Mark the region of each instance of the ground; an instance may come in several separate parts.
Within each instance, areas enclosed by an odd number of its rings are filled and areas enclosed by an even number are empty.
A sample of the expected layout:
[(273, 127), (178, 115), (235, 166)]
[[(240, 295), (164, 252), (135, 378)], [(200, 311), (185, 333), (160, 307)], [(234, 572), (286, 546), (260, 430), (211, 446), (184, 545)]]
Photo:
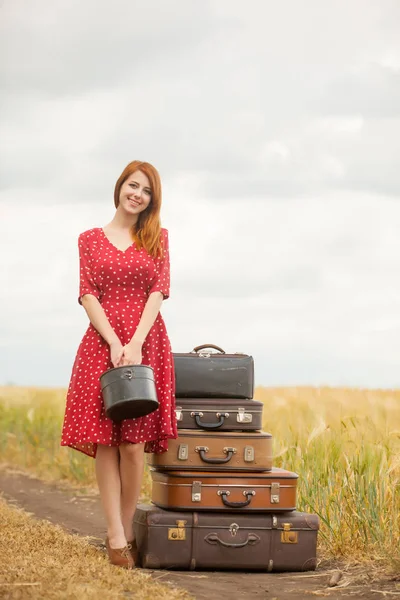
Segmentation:
[[(355, 599), (362, 598), (366, 600), (400, 597), (400, 584), (397, 578), (378, 583), (362, 569), (338, 563), (330, 563), (326, 561), (321, 563), (317, 571), (306, 573), (281, 574), (230, 572), (176, 572), (159, 570), (149, 571), (154, 579), (164, 583), (169, 583), (185, 589), (199, 600), (211, 600), (215, 598), (222, 600), (246, 598), (273, 600), (291, 600), (315, 596), (328, 597), (333, 600), (350, 598)], [(104, 523), (97, 494), (84, 495), (71, 489), (50, 484), (17, 471), (2, 469), (0, 473), (0, 488), (6, 500), (17, 505), (37, 517), (60, 525), (72, 534), (90, 537), (93, 544), (99, 547), (99, 551), (103, 551)], [(338, 585), (332, 586), (336, 579)]]

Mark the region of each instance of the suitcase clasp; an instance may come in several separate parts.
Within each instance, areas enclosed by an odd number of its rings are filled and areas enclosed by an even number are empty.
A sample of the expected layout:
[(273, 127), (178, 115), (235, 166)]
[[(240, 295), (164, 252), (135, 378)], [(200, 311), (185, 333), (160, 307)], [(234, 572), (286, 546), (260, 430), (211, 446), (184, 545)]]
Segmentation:
[(193, 481), (192, 486), (192, 502), (201, 502), (201, 481)]
[(247, 462), (254, 462), (254, 447), (250, 446), (245, 446), (244, 451), (244, 461)]
[(183, 412), (182, 407), (176, 407), (175, 414), (176, 412), (176, 417), (177, 421), (182, 421), (183, 419)]
[(198, 356), (202, 358), (209, 358), (211, 354), (210, 352), (206, 352), (202, 351), (198, 353)]
[(278, 504), (280, 501), (280, 485), (278, 482), (274, 482), (272, 483), (271, 484), (271, 504)]
[(229, 528), (230, 534), (231, 532), (232, 537), (235, 537), (239, 529), (239, 525), (236, 523), (232, 523)]
[(176, 523), (177, 527), (175, 528), (169, 528), (168, 531), (168, 540), (178, 541), (182, 541), (186, 540), (186, 531), (185, 526), (187, 522), (188, 521), (182, 520), (177, 520)]
[(291, 531), (292, 524), (290, 523), (283, 523), (283, 531), (281, 531), (281, 543), (297, 544), (298, 542), (298, 532), (296, 531)]
[(237, 421), (239, 423), (251, 423), (253, 418), (252, 414), (250, 413), (246, 413), (244, 408), (238, 408)]
[(189, 451), (188, 450), (188, 445), (186, 444), (180, 444), (178, 450), (178, 459), (181, 460), (187, 460), (188, 458)]

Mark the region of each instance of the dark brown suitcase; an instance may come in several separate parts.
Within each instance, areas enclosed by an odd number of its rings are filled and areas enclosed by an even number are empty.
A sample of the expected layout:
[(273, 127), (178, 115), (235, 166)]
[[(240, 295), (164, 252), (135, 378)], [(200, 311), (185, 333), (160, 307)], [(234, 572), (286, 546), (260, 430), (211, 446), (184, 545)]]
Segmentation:
[(278, 468), (261, 473), (226, 472), (197, 472), (175, 471), (164, 472), (151, 469), (152, 484), (152, 502), (160, 508), (178, 510), (211, 511), (216, 510), (225, 511), (290, 511), (296, 509), (297, 474)]
[(177, 400), (176, 411), (177, 423), (178, 429), (194, 429), (226, 431), (233, 431), (237, 430), (246, 431), (262, 430), (262, 419), (263, 403), (255, 400), (243, 399), (207, 398), (180, 398)]
[[(191, 398), (215, 397), (224, 398), (252, 398), (254, 390), (254, 364), (253, 357), (240, 353), (228, 354), (221, 348), (212, 344), (204, 344), (195, 348), (190, 353), (173, 353), (175, 377), (175, 392), (176, 398), (186, 397)], [(210, 352), (209, 349), (214, 349), (218, 352)]]
[(179, 430), (179, 437), (168, 441), (168, 451), (159, 454), (151, 453), (146, 456), (148, 464), (160, 470), (198, 470), (205, 471), (210, 470), (215, 471), (220, 469), (224, 471), (261, 471), (272, 470), (272, 435), (265, 432), (212, 432), (196, 430)]
[(138, 505), (134, 519), (134, 531), (139, 553), (139, 566), (151, 569), (211, 569), (215, 570), (230, 569), (277, 571), (301, 571), (314, 570), (317, 564), (316, 551), (319, 520), (317, 515), (297, 512), (275, 514), (271, 513), (256, 514), (236, 513), (225, 514), (215, 513), (183, 513), (168, 511), (149, 505)]

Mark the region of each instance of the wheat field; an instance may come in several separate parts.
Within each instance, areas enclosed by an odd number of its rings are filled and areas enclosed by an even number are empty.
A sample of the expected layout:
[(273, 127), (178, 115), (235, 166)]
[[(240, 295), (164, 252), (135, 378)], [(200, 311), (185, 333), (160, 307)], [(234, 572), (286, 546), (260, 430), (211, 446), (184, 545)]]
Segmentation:
[[(266, 388), (258, 387), (254, 397), (264, 403), (263, 429), (273, 434), (274, 441), (274, 464), (299, 474), (298, 505), (299, 510), (316, 512), (320, 518), (319, 552), (323, 558), (372, 559), (400, 571), (400, 391), (326, 388)], [(29, 471), (44, 479), (64, 481), (87, 489), (95, 485), (93, 460), (75, 451), (60, 447), (59, 443), (66, 390), (56, 389), (22, 388), (11, 386), (0, 388), (0, 461)], [(142, 500), (149, 500), (150, 478), (146, 471), (142, 492)]]

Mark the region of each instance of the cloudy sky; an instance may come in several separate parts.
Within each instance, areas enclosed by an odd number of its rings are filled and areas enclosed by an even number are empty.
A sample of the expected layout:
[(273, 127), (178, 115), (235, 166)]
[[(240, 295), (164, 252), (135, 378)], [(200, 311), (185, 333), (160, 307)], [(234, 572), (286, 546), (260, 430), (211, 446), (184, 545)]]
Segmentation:
[(240, 351), (254, 355), (257, 385), (341, 385), (398, 388), (400, 379), (400, 3), (396, 0), (194, 0), (0, 0), (0, 192), (1, 310), (0, 383), (67, 386), (76, 350), (87, 325), (87, 316), (77, 302), (78, 274), (77, 235), (83, 230), (107, 224), (113, 216), (113, 186), (124, 166), (134, 158), (154, 163), (163, 180), (163, 225), (170, 230), (172, 291), (162, 310), (175, 351), (189, 351), (196, 345), (212, 341), (230, 352)]

